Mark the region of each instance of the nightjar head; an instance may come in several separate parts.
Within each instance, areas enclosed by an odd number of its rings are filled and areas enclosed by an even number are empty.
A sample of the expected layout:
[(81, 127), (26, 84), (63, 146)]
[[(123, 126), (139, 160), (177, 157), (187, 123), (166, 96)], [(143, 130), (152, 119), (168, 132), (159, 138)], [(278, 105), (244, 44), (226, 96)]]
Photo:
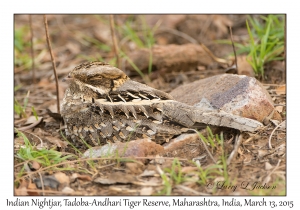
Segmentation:
[(109, 65), (109, 64), (101, 62), (87, 62), (89, 63), (84, 63), (74, 68), (68, 75), (64, 80), (68, 82), (71, 88), (72, 88), (77, 92), (87, 92), (91, 91), (95, 93), (103, 95), (115, 90), (129, 79), (125, 73), (119, 69)]

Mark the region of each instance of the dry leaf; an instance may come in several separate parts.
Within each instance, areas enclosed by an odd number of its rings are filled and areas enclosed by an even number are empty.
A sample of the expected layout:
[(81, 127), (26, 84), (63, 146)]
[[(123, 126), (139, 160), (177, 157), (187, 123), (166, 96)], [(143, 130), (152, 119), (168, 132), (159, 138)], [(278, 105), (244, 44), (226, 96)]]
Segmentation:
[(70, 182), (70, 177), (65, 174), (66, 173), (60, 172), (58, 172), (54, 174), (54, 176), (59, 183), (62, 184), (67, 184), (67, 186)]
[(73, 193), (75, 191), (73, 189), (67, 186), (62, 189), (62, 193), (69, 194)]
[(270, 182), (271, 180), (271, 176), (268, 175), (264, 180), (263, 183), (267, 183), (266, 184)]
[(92, 178), (90, 176), (86, 175), (82, 175), (77, 173), (73, 173), (70, 179), (72, 183), (73, 182), (77, 179), (79, 179), (85, 181), (92, 181)]
[(286, 94), (286, 85), (281, 85), (283, 86), (279, 86), (278, 89), (277, 87), (275, 91), (277, 92), (275, 93), (279, 95)]
[(266, 156), (269, 152), (270, 151), (259, 149), (257, 150), (258, 154), (258, 155), (260, 158)]
[(247, 56), (245, 55), (241, 56), (238, 56), (237, 58), (238, 74), (241, 75), (245, 75), (249, 76), (254, 77), (255, 75), (254, 71), (252, 67), (247, 60)]
[(265, 162), (265, 170), (269, 170), (273, 168), (273, 167), (269, 162)]
[(38, 118), (37, 120), (35, 116), (30, 116), (29, 118), (28, 116), (26, 123), (25, 121), (24, 125), (27, 125), (35, 123), (39, 121), (39, 119), (40, 121), (42, 117), (36, 117)]
[(54, 104), (49, 105), (48, 109), (52, 112), (50, 113), (57, 113), (57, 104), (56, 103), (52, 103)]
[(67, 141), (63, 141), (56, 137), (48, 136), (44, 138), (46, 138), (46, 140), (47, 140), (51, 143), (56, 145), (58, 147), (63, 148), (67, 147), (68, 143)]
[(141, 189), (140, 194), (140, 195), (145, 196), (147, 196), (152, 195), (153, 189), (152, 187), (145, 187)]
[(137, 179), (133, 175), (120, 172), (114, 172), (110, 174), (108, 178), (97, 178), (93, 181), (96, 183), (105, 184), (111, 184), (120, 183), (125, 184), (134, 182)]
[(276, 106), (275, 109), (280, 113), (282, 113), (283, 109), (283, 106)]
[(144, 170), (144, 172), (138, 176), (142, 177), (153, 176), (156, 174), (157, 174), (157, 172), (153, 170), (146, 170), (148, 169)]
[(27, 188), (23, 186), (24, 187), (20, 187), (17, 189), (15, 189), (15, 194), (13, 195), (18, 196), (24, 196), (28, 195), (27, 190)]
[(39, 195), (39, 193), (34, 191), (30, 191), (33, 190), (37, 190), (36, 184), (35, 184), (30, 181), (27, 188), (28, 195), (35, 196)]
[(192, 166), (188, 167), (183, 167), (181, 170), (182, 173), (188, 173), (193, 171), (197, 171), (200, 170), (196, 167), (190, 167)]
[(276, 127), (280, 122), (281, 121), (271, 119), (270, 120)]
[(115, 180), (108, 178), (97, 178), (93, 181), (96, 183), (105, 184), (109, 184), (107, 185), (112, 184), (116, 184), (117, 183), (116, 180)]
[(28, 195), (27, 190), (28, 182), (26, 180), (22, 179), (20, 181), (20, 185), (17, 190), (16, 188), (15, 191), (15, 196), (19, 196)]
[(144, 165), (142, 163), (138, 163), (134, 162), (135, 163), (126, 163), (125, 165), (126, 167), (131, 173), (136, 174), (141, 174), (143, 171)]
[[(20, 131), (25, 131), (29, 129), (33, 128), (40, 123), (43, 119), (43, 117), (38, 117), (38, 120), (35, 119), (35, 117), (32, 116), (30, 117), (27, 119), (31, 118), (31, 119), (29, 121), (28, 119), (29, 124), (28, 126), (24, 126), (17, 129)], [(34, 118), (32, 118), (31, 117), (32, 117)]]

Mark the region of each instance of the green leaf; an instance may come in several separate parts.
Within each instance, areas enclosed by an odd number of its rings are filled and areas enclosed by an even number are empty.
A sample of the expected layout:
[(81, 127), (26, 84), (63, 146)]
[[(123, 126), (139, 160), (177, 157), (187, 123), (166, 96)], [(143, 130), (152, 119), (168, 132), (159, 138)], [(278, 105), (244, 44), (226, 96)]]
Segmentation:
[(32, 111), (34, 115), (36, 120), (38, 120), (38, 117), (35, 109), (32, 105)]

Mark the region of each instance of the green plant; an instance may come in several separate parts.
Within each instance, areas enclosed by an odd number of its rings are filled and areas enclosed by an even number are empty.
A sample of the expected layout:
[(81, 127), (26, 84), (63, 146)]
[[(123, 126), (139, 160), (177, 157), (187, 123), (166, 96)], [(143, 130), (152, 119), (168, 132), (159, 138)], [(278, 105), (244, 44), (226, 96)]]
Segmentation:
[[(28, 91), (23, 101), (23, 106), (18, 102), (16, 98), (14, 98), (14, 110), (16, 113), (17, 114), (21, 117), (25, 117), (26, 119), (27, 115), (26, 112), (26, 108), (28, 103), (28, 99), (29, 97), (30, 91)], [(15, 91), (21, 87), (16, 86), (18, 87), (15, 87)]]
[(216, 179), (216, 175), (221, 175), (220, 169), (222, 169), (222, 166), (217, 164), (214, 164), (209, 166), (205, 169), (202, 168), (202, 167), (195, 164), (198, 168), (198, 175), (200, 179), (197, 182), (198, 184), (203, 185), (207, 184), (209, 181), (214, 179), (215, 177)]
[(145, 78), (145, 75), (144, 74), (134, 63), (123, 51), (120, 51), (121, 56), (125, 58), (128, 62), (134, 69), (142, 78)]
[(24, 161), (35, 161), (39, 163), (44, 167), (45, 167), (60, 163), (64, 161), (69, 158), (74, 157), (74, 155), (69, 155), (63, 156), (61, 152), (58, 152), (52, 149), (49, 150), (44, 148), (38, 149), (30, 143), (30, 142), (26, 136), (21, 132), (16, 129), (15, 129), (19, 137), (23, 138), (24, 142), (24, 146), (20, 148), (16, 155), (16, 157)]
[(182, 173), (181, 166), (181, 165), (177, 158), (175, 158), (172, 163), (171, 169), (167, 168), (165, 168), (165, 172), (168, 173), (169, 173), (170, 177), (173, 181), (173, 183), (177, 185), (178, 184), (180, 184), (185, 181), (185, 179)]
[[(154, 33), (158, 26), (156, 25), (152, 28), (147, 25), (146, 21), (144, 16), (138, 16), (141, 17), (137, 20), (134, 20), (133, 17), (129, 17), (128, 19), (123, 26), (117, 28), (120, 34), (124, 37), (135, 43), (137, 47), (142, 48), (148, 48), (149, 50), (149, 56), (148, 73), (149, 75), (152, 71), (152, 63), (153, 61), (152, 48), (155, 42)], [(121, 52), (121, 56), (123, 56), (130, 64), (140, 75), (145, 80), (145, 76), (142, 72), (130, 59), (124, 52)], [(141, 25), (141, 27), (139, 28), (134, 28), (133, 25)], [(141, 24), (138, 23), (141, 22)]]
[(24, 66), (24, 69), (28, 69), (31, 67), (32, 63), (32, 62), (29, 51), (30, 46), (31, 46), (28, 35), (29, 31), (29, 28), (24, 26), (25, 27), (22, 27), (15, 29), (14, 34), (14, 47), (15, 57), (14, 62), (16, 66)]
[[(199, 166), (197, 166), (199, 170), (199, 176), (200, 180), (198, 182), (199, 184), (203, 184), (207, 183), (208, 180), (216, 177), (212, 175), (214, 174), (223, 176), (226, 183), (229, 183), (229, 179), (227, 167), (227, 154), (225, 153), (224, 146), (224, 139), (222, 134), (221, 132), (220, 138), (218, 134), (214, 135), (209, 127), (207, 127), (207, 138), (203, 136), (199, 131), (198, 134), (201, 139), (202, 139), (204, 144), (209, 145), (212, 149), (212, 151), (220, 151), (221, 155), (218, 161), (215, 161), (211, 154), (210, 155), (213, 160), (215, 163), (204, 170)], [(209, 152), (208, 148), (206, 152)]]
[(38, 120), (38, 117), (35, 109), (32, 105), (32, 112), (35, 117), (36, 120)]
[(161, 195), (171, 195), (172, 189), (172, 185), (169, 179), (165, 173), (162, 173), (161, 175), (161, 179), (162, 177), (164, 187), (163, 188), (158, 194)]
[(185, 180), (186, 182), (186, 177), (183, 175), (181, 167), (181, 164), (177, 158), (175, 158), (172, 163), (172, 164), (171, 168), (164, 168), (164, 173), (162, 170), (160, 174), (163, 181), (163, 189), (157, 194), (162, 195), (171, 195), (173, 185), (177, 185), (183, 183)]
[(14, 98), (14, 110), (18, 116), (19, 115), (20, 117), (24, 117), (26, 118), (27, 116), (25, 110), (26, 107), (21, 106), (19, 102)]
[(264, 67), (265, 63), (275, 60), (281, 60), (285, 59), (281, 56), (284, 51), (284, 17), (279, 15), (269, 15), (266, 17), (260, 16), (266, 22), (262, 23), (255, 19), (248, 18), (252, 28), (251, 30), (247, 19), (246, 24), (250, 39), (250, 51), (247, 58), (248, 61), (251, 65), (257, 75), (264, 76)]
[(109, 52), (111, 51), (111, 47), (107, 45), (92, 37), (91, 37), (84, 35), (83, 34), (83, 39), (88, 42), (88, 43), (93, 45), (97, 47), (100, 50), (105, 52)]
[(220, 139), (218, 135), (216, 135), (216, 138), (218, 142), (220, 142), (221, 155), (220, 159), (220, 163), (222, 166), (222, 171), (224, 179), (226, 184), (229, 184), (229, 179), (227, 167), (227, 154), (225, 153), (224, 146), (224, 139), (222, 134), (221, 132)]
[(210, 145), (212, 149), (213, 150), (217, 149), (218, 145), (221, 145), (221, 141), (220, 139), (215, 137), (211, 130), (209, 126), (207, 126), (207, 135), (208, 133), (207, 137), (205, 137), (199, 132), (197, 132), (199, 136), (204, 142), (206, 145)]
[[(234, 44), (238, 49), (237, 54), (247, 53), (247, 60), (252, 67), (257, 77), (258, 76), (264, 76), (264, 65), (269, 62), (275, 60), (282, 60), (285, 58), (281, 55), (284, 53), (284, 41), (285, 19), (285, 15), (268, 15), (266, 16), (260, 16), (260, 18), (251, 18), (250, 15), (246, 21), (246, 25), (249, 36), (249, 40), (244, 43), (239, 43), (235, 42)], [(218, 40), (217, 43), (227, 44), (231, 44), (231, 41), (225, 40)]]
[(25, 26), (24, 26), (22, 27), (21, 27), (17, 29), (15, 29), (14, 34), (14, 42), (15, 50), (20, 51), (18, 52), (22, 52), (25, 48), (30, 46), (30, 42), (27, 42), (30, 40), (26, 40), (26, 34), (28, 34), (29, 30), (29, 28)]

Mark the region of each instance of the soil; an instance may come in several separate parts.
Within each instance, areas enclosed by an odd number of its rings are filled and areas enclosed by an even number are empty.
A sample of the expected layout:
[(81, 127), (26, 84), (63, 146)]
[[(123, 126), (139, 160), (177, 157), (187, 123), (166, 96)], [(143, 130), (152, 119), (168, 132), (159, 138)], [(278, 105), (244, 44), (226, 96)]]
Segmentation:
[[(18, 114), (15, 107), (14, 127), (25, 134), (35, 149), (45, 148), (60, 152), (63, 156), (72, 155), (61, 164), (51, 163), (54, 167), (47, 167), (36, 160), (23, 160), (18, 157), (18, 153), (25, 144), (24, 139), (15, 134), (14, 141), (15, 148), (14, 165), (15, 195), (166, 195), (166, 183), (161, 179), (165, 173), (171, 184), (170, 195), (286, 195), (286, 126), (278, 126), (281, 122), (272, 121), (262, 130), (254, 134), (245, 132), (240, 135), (242, 139), (235, 156), (227, 167), (228, 177), (224, 176), (224, 167), (222, 174), (214, 173), (204, 183), (199, 176), (199, 169), (192, 161), (191, 154), (175, 156), (176, 152), (166, 158), (148, 157), (127, 159), (117, 158), (103, 158), (87, 161), (79, 158), (82, 151), (72, 147), (64, 137), (63, 123), (57, 109), (57, 93), (51, 60), (46, 39), (43, 15), (31, 15), (32, 23), (31, 28), (29, 24), (29, 15), (15, 15), (15, 35), (14, 98), (22, 106), (26, 103), (25, 114)], [(114, 15), (116, 42), (123, 55), (116, 58), (112, 39), (109, 15), (47, 15), (51, 43), (57, 71), (59, 100), (62, 101), (67, 84), (61, 81), (75, 66), (87, 61), (104, 61), (116, 66), (125, 71), (132, 80), (139, 81), (162, 91), (169, 92), (180, 85), (215, 75), (226, 73), (234, 63), (232, 44), (221, 44), (215, 40), (230, 40), (229, 26), (232, 26), (233, 40), (241, 43), (248, 39), (248, 35), (245, 23), (246, 15)], [(271, 96), (277, 110), (286, 124), (285, 61), (273, 61), (265, 65), (265, 74), (263, 78), (257, 76)], [(237, 132), (231, 130), (223, 131), (217, 129), (215, 135), (224, 132), (224, 147), (210, 148), (216, 160), (220, 160), (223, 151), (228, 155), (233, 151)], [(152, 68), (149, 74), (149, 43), (154, 40)], [(184, 180), (177, 184), (170, 171), (172, 167), (177, 174), (181, 170)], [(130, 59), (141, 61), (141, 73), (137, 72), (130, 63)], [(214, 164), (207, 156), (205, 161), (201, 160), (201, 167), (205, 170)], [(217, 62), (203, 50), (203, 45), (215, 56), (227, 62)], [(33, 46), (34, 68), (32, 68), (31, 36), (31, 29), (33, 33)], [(247, 71), (240, 73), (255, 76), (247, 66)], [(176, 52), (176, 45), (181, 46), (181, 54)], [(250, 190), (242, 189), (248, 182)], [(215, 183), (213, 188), (208, 187), (208, 183)], [(41, 120), (36, 121), (34, 111)], [(245, 55), (239, 55), (238, 59), (243, 60)], [(188, 52), (189, 56), (183, 57)], [(239, 186), (235, 190), (233, 186)]]

